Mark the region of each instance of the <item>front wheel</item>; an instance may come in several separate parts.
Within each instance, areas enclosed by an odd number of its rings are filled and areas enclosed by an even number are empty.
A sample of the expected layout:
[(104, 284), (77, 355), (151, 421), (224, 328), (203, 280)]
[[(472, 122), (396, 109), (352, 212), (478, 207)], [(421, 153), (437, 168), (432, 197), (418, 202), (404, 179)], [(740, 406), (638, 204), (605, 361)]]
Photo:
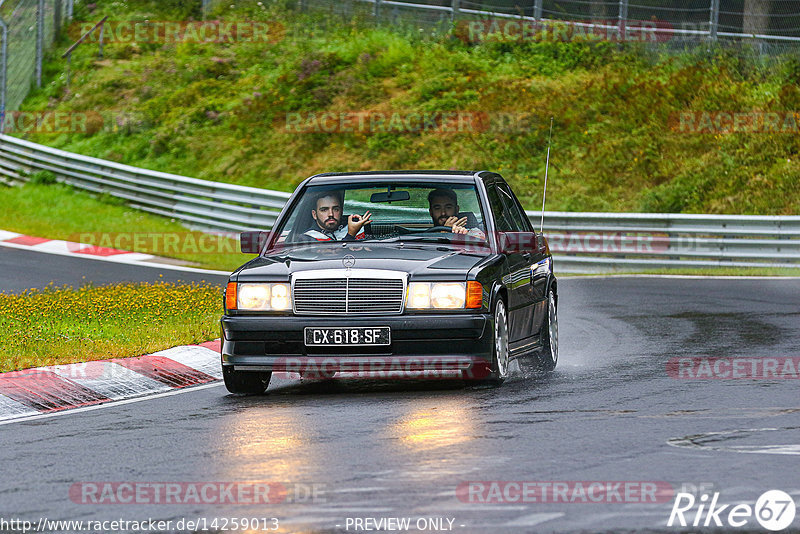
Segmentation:
[(225, 366), (223, 369), (223, 377), (226, 388), (231, 393), (257, 395), (264, 394), (268, 386), (271, 379), (271, 372), (243, 371), (235, 371), (233, 366)]
[(552, 371), (556, 366), (558, 359), (558, 330), (557, 305), (554, 291), (551, 289), (548, 294), (548, 308), (547, 315), (540, 331), (540, 339), (542, 339), (542, 348), (539, 357), (540, 364), (543, 370), (548, 371)]
[(488, 377), (480, 381), (480, 384), (495, 386), (501, 385), (508, 375), (509, 361), (508, 331), (508, 324), (505, 304), (502, 299), (498, 299), (494, 311), (493, 338), (493, 354), (491, 366)]

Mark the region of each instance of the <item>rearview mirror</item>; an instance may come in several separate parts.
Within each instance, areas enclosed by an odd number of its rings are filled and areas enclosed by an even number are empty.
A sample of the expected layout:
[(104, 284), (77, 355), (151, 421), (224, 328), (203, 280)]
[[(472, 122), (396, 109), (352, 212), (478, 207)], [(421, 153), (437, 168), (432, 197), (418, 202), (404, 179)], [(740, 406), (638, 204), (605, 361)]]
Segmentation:
[(247, 254), (259, 254), (260, 252), (267, 242), (270, 233), (266, 231), (247, 231), (240, 233), (240, 242), (241, 252)]
[(384, 192), (373, 193), (370, 198), (370, 202), (374, 203), (401, 201), (410, 200), (410, 195), (408, 191), (388, 191)]

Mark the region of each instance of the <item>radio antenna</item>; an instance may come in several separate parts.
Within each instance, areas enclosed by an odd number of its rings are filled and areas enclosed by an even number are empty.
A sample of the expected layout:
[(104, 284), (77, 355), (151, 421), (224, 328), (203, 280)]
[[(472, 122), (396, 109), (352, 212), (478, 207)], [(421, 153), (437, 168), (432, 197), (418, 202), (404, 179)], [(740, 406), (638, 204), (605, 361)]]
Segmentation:
[(552, 134), (553, 124), (553, 117), (551, 117), (549, 138), (548, 139), (548, 143), (546, 165), (544, 185), (543, 200), (541, 218), (540, 229), (540, 233), (543, 233), (543, 223), (545, 207), (548, 173)]

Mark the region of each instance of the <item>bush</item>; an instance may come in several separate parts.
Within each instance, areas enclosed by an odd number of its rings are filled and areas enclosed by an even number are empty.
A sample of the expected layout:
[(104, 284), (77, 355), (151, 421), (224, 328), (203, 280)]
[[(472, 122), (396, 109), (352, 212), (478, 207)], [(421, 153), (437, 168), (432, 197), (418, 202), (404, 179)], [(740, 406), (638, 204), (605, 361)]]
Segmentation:
[(50, 171), (46, 170), (42, 170), (34, 173), (29, 176), (29, 182), (33, 184), (42, 185), (51, 185), (56, 183), (56, 177), (54, 173)]

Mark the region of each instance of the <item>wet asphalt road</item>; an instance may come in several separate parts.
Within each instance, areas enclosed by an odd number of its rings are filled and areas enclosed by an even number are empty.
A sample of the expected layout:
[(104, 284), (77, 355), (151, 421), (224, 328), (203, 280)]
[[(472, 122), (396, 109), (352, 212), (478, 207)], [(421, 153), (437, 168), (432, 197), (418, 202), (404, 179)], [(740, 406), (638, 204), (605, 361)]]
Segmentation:
[[(172, 520), (206, 518), (278, 518), (281, 532), (318, 531), (364, 532), (351, 526), (354, 519), (411, 518), (412, 532), (418, 518), (446, 518), (456, 532), (513, 532), (657, 530), (676, 533), (687, 529), (665, 526), (673, 505), (670, 494), (655, 503), (465, 503), (456, 496), (456, 488), (465, 481), (664, 481), (676, 490), (701, 486), (720, 493), (719, 503), (752, 503), (767, 489), (784, 489), (800, 504), (800, 383), (796, 380), (678, 380), (667, 375), (666, 363), (673, 356), (771, 357), (800, 355), (800, 280), (712, 280), (645, 278), (565, 278), (560, 281), (561, 355), (556, 372), (541, 377), (526, 367), (498, 389), (479, 389), (448, 382), (303, 381), (273, 380), (268, 397), (234, 397), (218, 386), (156, 399), (0, 426), (0, 518)], [(82, 505), (69, 499), (73, 482), (160, 482), (274, 481), (283, 483), (293, 501), (267, 505), (153, 504)], [(752, 519), (742, 531), (767, 532)], [(317, 499), (303, 499), (310, 486), (317, 485)], [(694, 442), (669, 444), (686, 436), (695, 436)], [(791, 527), (800, 529), (800, 516)]]
[(117, 263), (37, 252), (0, 246), (0, 292), (17, 293), (30, 288), (42, 288), (52, 281), (55, 286), (70, 285), (77, 288), (84, 284), (91, 282), (98, 285), (122, 282), (149, 282), (164, 281), (176, 283), (181, 282), (211, 282), (223, 285), (228, 277), (218, 275), (174, 270), (156, 267), (146, 267), (122, 263)]

